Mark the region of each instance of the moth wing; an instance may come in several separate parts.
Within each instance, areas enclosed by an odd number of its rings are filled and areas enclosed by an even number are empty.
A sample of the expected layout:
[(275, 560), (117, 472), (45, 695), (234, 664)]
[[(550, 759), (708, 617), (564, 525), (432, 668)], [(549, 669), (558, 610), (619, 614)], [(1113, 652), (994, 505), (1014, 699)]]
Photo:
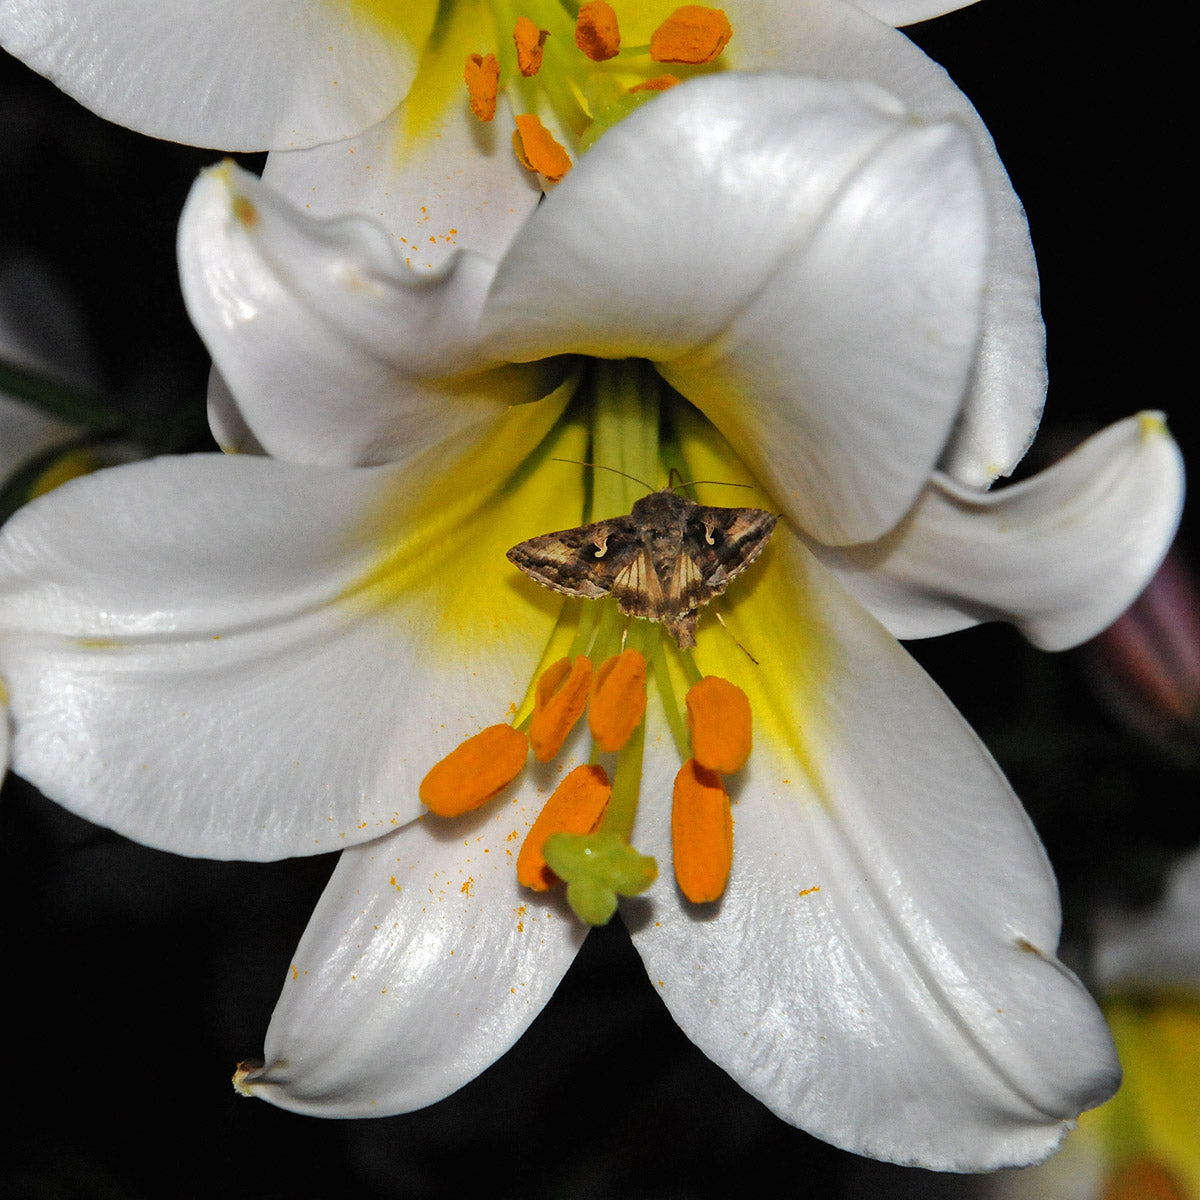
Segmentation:
[(650, 552), (644, 545), (639, 545), (638, 552), (631, 555), (613, 580), (612, 592), (622, 613), (654, 620), (660, 620), (671, 614), (669, 598), (663, 589)]
[(706, 507), (697, 505), (687, 516), (685, 546), (691, 549), (708, 595), (704, 598), (722, 593), (730, 581), (752, 564), (768, 543), (776, 524), (776, 516), (764, 510), (744, 508)]
[(643, 548), (636, 528), (627, 516), (541, 535), (520, 543), (508, 550), (506, 557), (524, 573), (540, 584), (567, 595), (589, 598), (599, 598), (609, 594), (618, 575)]

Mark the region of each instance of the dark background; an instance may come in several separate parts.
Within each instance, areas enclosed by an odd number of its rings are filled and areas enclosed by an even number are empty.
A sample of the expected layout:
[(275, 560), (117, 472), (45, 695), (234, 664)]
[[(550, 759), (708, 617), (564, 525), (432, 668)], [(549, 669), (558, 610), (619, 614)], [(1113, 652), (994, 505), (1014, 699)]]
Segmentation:
[[(190, 861), (142, 848), (70, 816), (11, 778), (0, 806), (0, 889), (7, 946), (3, 985), (7, 1008), (1, 1198), (318, 1197), (418, 1200), (479, 1192), (490, 1197), (669, 1200), (742, 1195), (907, 1197), (948, 1195), (960, 1180), (865, 1164), (781, 1123), (697, 1052), (661, 1008), (619, 923), (593, 933), (552, 1003), (512, 1052), (457, 1095), (419, 1114), (344, 1123), (300, 1117), (236, 1097), (228, 1082), (235, 1060), (257, 1054), (291, 953), (330, 869), (330, 857), (265, 865)], [(948, 69), (988, 122), (1029, 214), (1043, 281), (1052, 380), (1044, 430), (1056, 446), (1142, 407), (1164, 407), (1188, 453), (1194, 382), (1184, 375), (1176, 278), (1192, 250), (1192, 198), (1179, 184), (1180, 96), (1168, 30), (1131, 25), (1128, 6), (986, 0), (909, 32)], [(84, 314), (110, 399), (138, 422), (173, 423), (204, 449), (203, 399), (208, 359), (183, 310), (174, 273), (174, 224), (195, 172), (218, 155), (149, 140), (98, 120), (7, 57), (0, 62), (0, 264), (34, 259), (55, 271)], [(912, 647), (997, 754), (1033, 813), (1063, 884), (1068, 938), (1081, 937), (1094, 899), (1149, 901), (1171, 857), (1200, 840), (1194, 766), (1134, 734), (1101, 702), (1086, 653), (1038, 655), (1007, 628), (991, 627)], [(1194, 562), (1195, 524), (1185, 519), (1180, 552)]]

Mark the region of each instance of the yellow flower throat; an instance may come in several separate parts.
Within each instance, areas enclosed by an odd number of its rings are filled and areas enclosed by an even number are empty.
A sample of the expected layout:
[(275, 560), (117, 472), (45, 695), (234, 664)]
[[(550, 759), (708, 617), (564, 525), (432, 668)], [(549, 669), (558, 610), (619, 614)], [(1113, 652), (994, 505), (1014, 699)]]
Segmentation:
[[(435, 815), (453, 819), (483, 806), (504, 791), (524, 770), (531, 750), (540, 764), (554, 760), (586, 712), (591, 751), (587, 762), (564, 775), (525, 837), (515, 865), (519, 883), (539, 893), (565, 881), (569, 906), (588, 924), (603, 924), (611, 918), (619, 898), (644, 892), (657, 877), (657, 863), (631, 845), (641, 789), (648, 683), (654, 684), (683, 763), (674, 781), (670, 821), (675, 879), (682, 895), (695, 904), (715, 901), (723, 894), (732, 865), (733, 819), (724, 778), (741, 770), (750, 756), (752, 737), (751, 707), (745, 691), (723, 677), (702, 674), (691, 653), (674, 646), (663, 624), (623, 617), (613, 602), (586, 603), (568, 653), (542, 669), (512, 724), (494, 724), (466, 740), (428, 771), (420, 787), (420, 800)], [(598, 387), (592, 444), (599, 461), (607, 457), (648, 471), (658, 465), (658, 409), (644, 364), (597, 364), (597, 375), (616, 385)], [(602, 508), (627, 504), (627, 485), (609, 485), (593, 500)], [(679, 704), (667, 656), (672, 656), (688, 685), (683, 705)]]
[[(574, 20), (557, 0), (523, 0), (522, 11), (503, 12), (506, 0), (495, 0), (497, 24), (510, 27), (512, 42), (468, 54), (463, 73), (472, 113), (483, 123), (495, 118), (500, 87), (507, 89), (515, 111), (514, 151), (521, 164), (554, 183), (571, 169), (571, 154), (542, 121), (545, 116), (576, 149), (585, 149), (602, 133), (656, 93), (678, 84), (682, 78), (710, 68), (733, 35), (724, 11), (692, 4), (674, 10), (653, 32), (647, 45), (623, 48), (617, 14), (606, 0), (592, 0), (579, 8)], [(662, 72), (662, 64), (672, 64), (672, 72)]]

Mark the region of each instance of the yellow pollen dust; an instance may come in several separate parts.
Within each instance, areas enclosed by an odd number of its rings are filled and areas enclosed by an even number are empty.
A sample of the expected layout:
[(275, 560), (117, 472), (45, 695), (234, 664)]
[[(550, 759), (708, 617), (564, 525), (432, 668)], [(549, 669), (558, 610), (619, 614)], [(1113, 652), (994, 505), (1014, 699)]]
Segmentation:
[(542, 175), (551, 182), (558, 182), (570, 170), (571, 160), (564, 147), (556, 141), (535, 114), (522, 114), (515, 118), (517, 127), (513, 134), (513, 147), (518, 159), (526, 168)]
[(584, 835), (593, 832), (601, 822), (612, 791), (606, 772), (599, 765), (582, 765), (570, 772), (556, 788), (522, 844), (517, 863), (518, 883), (537, 891), (546, 891), (559, 880), (546, 863), (543, 850), (547, 838), (556, 833)]
[(519, 68), (523, 76), (530, 77), (536, 74), (543, 63), (544, 45), (549, 35), (549, 31), (540, 29), (528, 17), (522, 16), (517, 19), (513, 35), (516, 48)]
[(732, 37), (732, 28), (725, 11), (697, 5), (686, 5), (674, 11), (651, 35), (650, 54), (653, 61), (693, 64), (709, 63), (721, 53)]
[(621, 750), (643, 718), (647, 701), (646, 678), (647, 665), (644, 656), (636, 650), (627, 650), (603, 663), (593, 678), (588, 713), (589, 728), (596, 743), (604, 752), (611, 753)]
[(481, 121), (486, 123), (492, 121), (495, 115), (497, 104), (499, 73), (499, 62), (494, 54), (472, 54), (467, 57), (464, 69), (464, 78), (468, 91), (469, 102), (472, 113)]
[(592, 0), (580, 8), (576, 22), (575, 41), (577, 46), (591, 61), (602, 62), (616, 57), (620, 49), (620, 35), (617, 17), (613, 8), (604, 0)]

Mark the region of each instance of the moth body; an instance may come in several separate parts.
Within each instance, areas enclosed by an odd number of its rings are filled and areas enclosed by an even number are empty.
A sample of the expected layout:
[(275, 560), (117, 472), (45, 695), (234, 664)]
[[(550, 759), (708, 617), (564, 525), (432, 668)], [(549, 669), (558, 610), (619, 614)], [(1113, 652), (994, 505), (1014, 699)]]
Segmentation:
[(536, 582), (564, 594), (588, 598), (613, 595), (622, 614), (664, 623), (682, 650), (693, 647), (699, 608), (724, 592), (729, 583), (755, 560), (768, 542), (776, 522), (775, 516), (760, 509), (701, 506), (665, 487), (636, 501), (630, 514), (534, 537), (508, 550), (507, 558)]

